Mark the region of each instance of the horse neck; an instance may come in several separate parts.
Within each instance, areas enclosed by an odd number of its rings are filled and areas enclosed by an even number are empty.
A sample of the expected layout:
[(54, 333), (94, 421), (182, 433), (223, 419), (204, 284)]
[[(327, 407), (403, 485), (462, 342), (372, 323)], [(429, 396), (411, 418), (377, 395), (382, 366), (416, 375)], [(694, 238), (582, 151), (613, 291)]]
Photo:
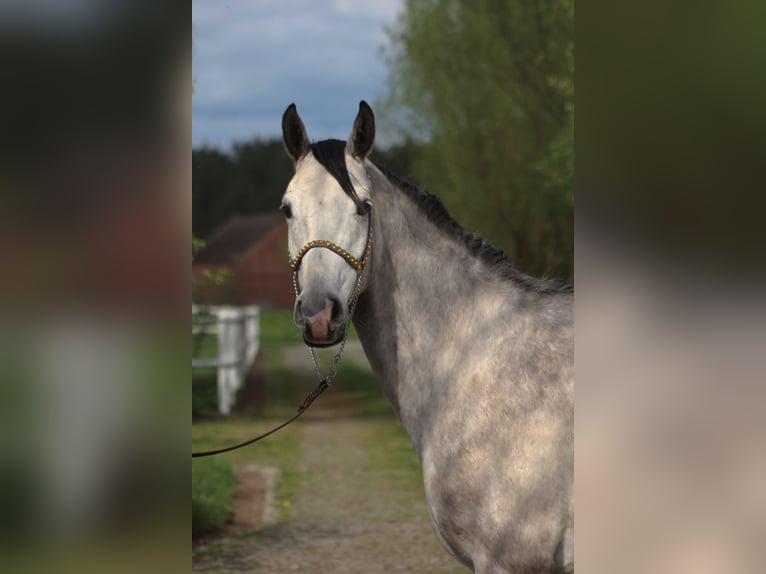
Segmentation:
[(381, 386), (419, 451), (419, 438), (424, 424), (440, 394), (446, 393), (454, 375), (452, 371), (464, 367), (479, 337), (474, 336), (484, 321), (498, 321), (498, 316), (513, 298), (507, 283), (494, 280), (482, 262), (469, 253), (465, 245), (436, 227), (403, 192), (394, 187), (381, 172), (370, 166), (374, 192), (374, 238), (372, 259), (364, 293), (360, 298), (354, 320), (360, 339)]

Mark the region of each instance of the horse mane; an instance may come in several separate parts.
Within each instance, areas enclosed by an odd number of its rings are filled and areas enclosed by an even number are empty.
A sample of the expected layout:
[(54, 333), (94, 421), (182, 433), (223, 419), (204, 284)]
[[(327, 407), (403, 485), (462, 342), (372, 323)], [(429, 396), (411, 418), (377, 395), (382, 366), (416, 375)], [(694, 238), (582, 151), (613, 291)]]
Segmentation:
[[(486, 264), (493, 272), (530, 292), (545, 294), (573, 292), (573, 286), (554, 279), (539, 279), (528, 275), (517, 269), (507, 257), (505, 253), (477, 235), (463, 229), (460, 225), (448, 212), (440, 198), (429, 192), (422, 190), (413, 184), (394, 174), (376, 162), (372, 162), (396, 188), (407, 196), (427, 219), (449, 236), (465, 244), (470, 253)], [(364, 206), (355, 191), (345, 163), (345, 154), (346, 142), (334, 139), (311, 143), (311, 150), (315, 158), (339, 183), (346, 194), (354, 200), (358, 208), (363, 210)]]
[(384, 174), (395, 187), (406, 195), (417, 207), (426, 218), (449, 236), (464, 243), (471, 253), (486, 264), (490, 269), (504, 278), (512, 281), (526, 290), (542, 294), (573, 292), (573, 286), (559, 280), (546, 278), (541, 279), (530, 276), (516, 268), (501, 249), (497, 248), (481, 237), (471, 232), (466, 231), (449, 213), (440, 198), (429, 192), (422, 190), (415, 185), (403, 179), (377, 163), (373, 162), (376, 167)]

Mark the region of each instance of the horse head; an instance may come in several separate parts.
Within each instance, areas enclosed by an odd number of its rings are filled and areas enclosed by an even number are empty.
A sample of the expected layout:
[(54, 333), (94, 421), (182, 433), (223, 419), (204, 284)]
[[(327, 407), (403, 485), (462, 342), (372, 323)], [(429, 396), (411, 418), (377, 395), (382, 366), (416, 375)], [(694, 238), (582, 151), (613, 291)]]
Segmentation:
[(363, 288), (363, 271), (369, 260), (372, 240), (371, 187), (365, 163), (374, 141), (375, 129), (373, 112), (367, 103), (362, 101), (348, 141), (328, 140), (310, 144), (305, 127), (293, 103), (288, 107), (282, 118), (283, 140), (286, 151), (295, 163), (295, 172), (282, 199), (282, 209), (288, 221), (288, 242), (297, 294), (294, 310), (294, 321), (302, 330), (305, 343), (313, 347), (325, 347), (338, 343), (344, 338), (352, 301)]

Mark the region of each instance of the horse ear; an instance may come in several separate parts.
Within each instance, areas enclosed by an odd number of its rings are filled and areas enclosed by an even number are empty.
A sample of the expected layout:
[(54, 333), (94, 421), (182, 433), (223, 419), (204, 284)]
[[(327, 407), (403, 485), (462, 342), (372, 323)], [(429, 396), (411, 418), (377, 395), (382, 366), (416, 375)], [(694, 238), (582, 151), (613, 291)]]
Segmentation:
[(347, 151), (352, 155), (360, 159), (364, 159), (368, 155), (372, 148), (375, 135), (375, 121), (373, 111), (363, 99), (359, 105), (359, 110), (354, 123), (352, 131), (347, 143)]
[(296, 106), (292, 102), (283, 114), (282, 122), (283, 140), (284, 146), (289, 156), (296, 162), (306, 154), (309, 148), (309, 144), (304, 124), (298, 115)]

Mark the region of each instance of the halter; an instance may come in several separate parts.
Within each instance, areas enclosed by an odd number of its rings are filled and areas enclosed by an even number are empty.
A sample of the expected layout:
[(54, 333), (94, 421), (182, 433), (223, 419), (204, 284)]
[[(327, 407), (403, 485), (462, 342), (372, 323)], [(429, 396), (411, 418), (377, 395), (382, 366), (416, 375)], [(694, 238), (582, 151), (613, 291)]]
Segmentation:
[(290, 260), (290, 265), (293, 271), (293, 283), (296, 299), (299, 295), (297, 277), (298, 269), (303, 258), (309, 250), (319, 247), (328, 249), (340, 256), (357, 271), (355, 286), (348, 300), (348, 317), (345, 332), (338, 351), (333, 358), (327, 374), (323, 375), (318, 363), (316, 355), (313, 347), (308, 347), (317, 376), (320, 381), (319, 386), (325, 386), (322, 390), (332, 387), (332, 380), (336, 374), (336, 369), (344, 350), (351, 320), (361, 291), (364, 269), (369, 259), (372, 247), (372, 206), (367, 203), (367, 212), (368, 224), (365, 249), (361, 259), (356, 259), (345, 250), (333, 242), (325, 240), (314, 240), (309, 242), (301, 248), (295, 258)]
[(313, 240), (304, 245), (298, 252), (295, 258), (290, 260), (290, 266), (294, 274), (296, 274), (303, 258), (311, 249), (318, 248), (324, 248), (328, 249), (341, 257), (360, 274), (368, 260), (372, 247), (372, 229), (371, 206), (367, 203), (367, 212), (368, 224), (365, 250), (361, 259), (357, 259), (345, 250), (336, 244), (328, 240)]

